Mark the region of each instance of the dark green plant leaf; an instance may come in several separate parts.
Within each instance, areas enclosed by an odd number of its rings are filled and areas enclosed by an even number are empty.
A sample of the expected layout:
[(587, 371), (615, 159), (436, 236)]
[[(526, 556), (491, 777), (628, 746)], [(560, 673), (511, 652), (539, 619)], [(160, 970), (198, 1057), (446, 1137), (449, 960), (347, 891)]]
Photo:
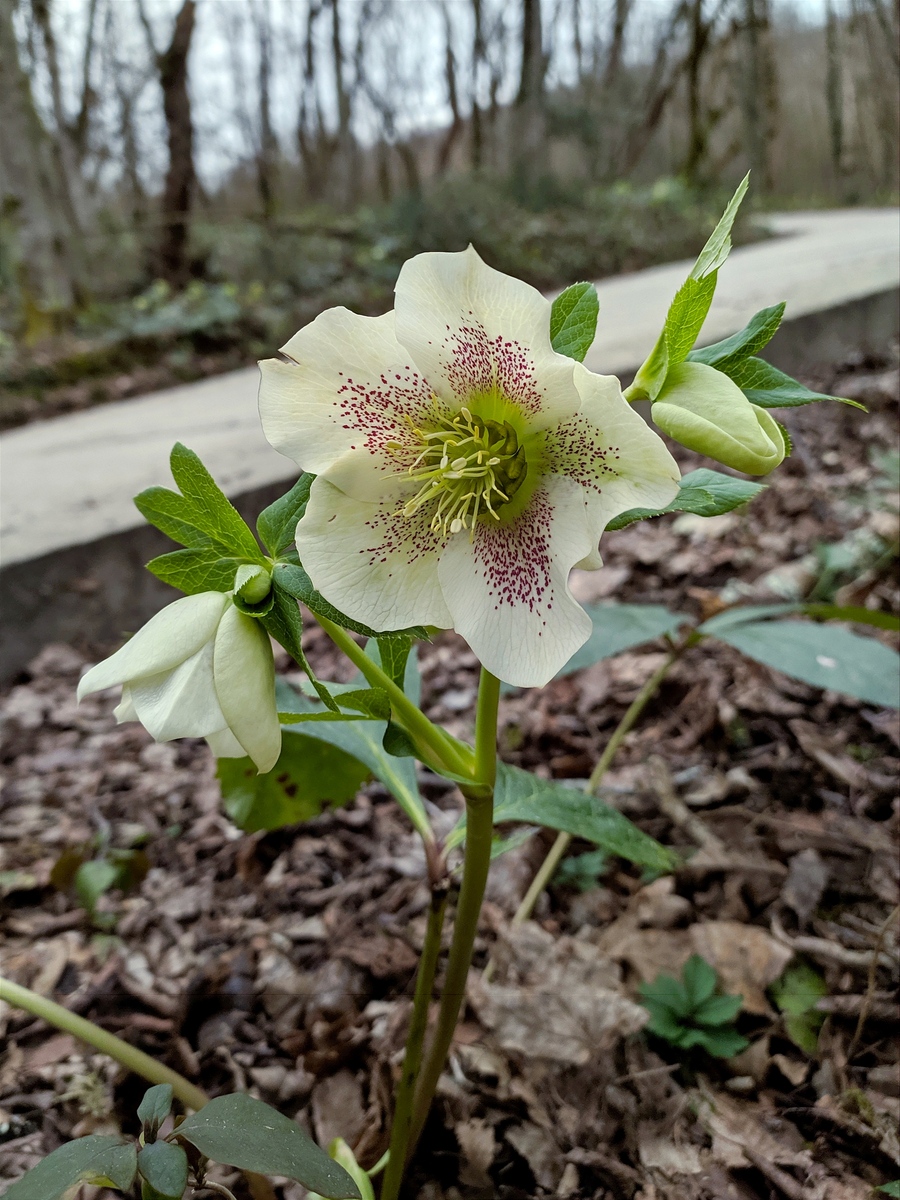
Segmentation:
[(695, 1010), (712, 996), (716, 987), (716, 972), (701, 956), (694, 954), (686, 962), (682, 971), (682, 980), (686, 995), (691, 1007)]
[(702, 467), (684, 476), (680, 479), (678, 495), (664, 509), (631, 509), (613, 519), (606, 527), (608, 531), (623, 529), (636, 521), (658, 516), (671, 512), (685, 512), (707, 517), (719, 515), (729, 512), (751, 500), (764, 489), (765, 485), (757, 484)]
[(665, 1010), (680, 1021), (688, 1018), (693, 1006), (683, 982), (667, 974), (661, 974), (651, 982), (642, 984), (640, 990), (642, 1001), (650, 1011)]
[(145, 1140), (150, 1143), (154, 1140), (160, 1126), (170, 1114), (173, 1100), (173, 1090), (172, 1085), (167, 1084), (153, 1085), (146, 1091), (137, 1110), (137, 1115), (144, 1128)]
[(271, 1107), (242, 1092), (215, 1098), (179, 1125), (178, 1136), (189, 1142), (213, 1161), (266, 1175), (287, 1176), (330, 1200), (360, 1200), (360, 1192), (350, 1176), (307, 1136), (298, 1124)]
[(685, 1031), (676, 1014), (668, 1007), (655, 1001), (651, 998), (646, 997), (641, 1001), (650, 1013), (650, 1019), (645, 1028), (648, 1032), (664, 1039), (674, 1045), (679, 1045)]
[(706, 1026), (718, 1026), (732, 1023), (737, 1016), (742, 1006), (742, 997), (738, 995), (712, 995), (696, 1006), (692, 1014), (693, 1020), (698, 1024)]
[(138, 1169), (142, 1177), (158, 1195), (168, 1200), (181, 1200), (187, 1184), (188, 1168), (187, 1155), (181, 1146), (165, 1141), (155, 1141), (142, 1147), (138, 1153)]
[(827, 400), (834, 400), (866, 411), (865, 406), (851, 400), (812, 391), (761, 358), (750, 357), (719, 365), (718, 369), (729, 376), (741, 389), (752, 403), (762, 408), (796, 407)]
[(790, 1039), (805, 1053), (812, 1057), (817, 1053), (819, 1031), (824, 1021), (824, 1015), (816, 1010), (816, 1002), (828, 995), (828, 987), (821, 975), (811, 966), (801, 960), (789, 966), (770, 989), (773, 1000), (783, 1015), (785, 1031)]
[[(713, 271), (699, 279), (689, 277), (675, 295), (666, 318), (665, 330), (667, 369), (684, 361), (701, 330), (712, 302), (717, 280), (717, 271)], [(651, 393), (651, 399), (656, 397)]]
[(176, 443), (171, 453), (170, 464), (175, 481), (185, 499), (191, 502), (195, 523), (204, 533), (228, 548), (231, 552), (252, 562), (263, 561), (258, 544), (243, 519), (218, 486), (197, 455), (182, 444)]
[(117, 884), (120, 873), (119, 867), (111, 862), (101, 859), (85, 861), (77, 869), (74, 879), (75, 892), (82, 907), (89, 913), (93, 913), (97, 903), (101, 896)]
[(224, 808), (233, 822), (245, 832), (276, 829), (310, 819), (320, 814), (326, 807), (338, 807), (352, 799), (369, 776), (369, 770), (354, 757), (316, 737), (284, 730), (281, 754), (274, 768), (266, 774), (259, 774), (250, 758), (224, 758), (217, 761), (217, 776), (220, 781)]
[(208, 591), (227, 591), (231, 589), (238, 565), (238, 559), (223, 556), (218, 548), (213, 545), (206, 549), (191, 548), (174, 551), (155, 557), (146, 564), (146, 568), (163, 582), (190, 595)]
[(322, 702), (333, 712), (339, 712), (339, 707), (325, 684), (318, 680), (302, 648), (302, 620), (299, 609), (292, 594), (281, 586), (282, 575), (273, 573), (272, 607), (260, 620), (267, 632), (284, 647), (306, 673)]
[(391, 707), (386, 691), (377, 687), (350, 690), (342, 693), (338, 698), (339, 707), (350, 709), (373, 719), (386, 721), (390, 719)]
[(810, 622), (770, 620), (740, 624), (728, 628), (716, 627), (714, 635), (753, 659), (813, 686), (835, 690), (878, 705), (900, 709), (900, 655), (873, 638), (860, 636), (839, 626), (818, 625)]
[(599, 849), (564, 858), (557, 870), (552, 882), (565, 886), (572, 886), (583, 893), (597, 887), (600, 878), (608, 868), (609, 862), (606, 852)]
[(585, 606), (593, 624), (593, 630), (588, 640), (558, 673), (560, 677), (633, 647), (667, 634), (673, 635), (689, 618), (672, 612), (660, 605), (623, 604)]
[(895, 632), (900, 632), (900, 618), (892, 613), (870, 609), (856, 605), (837, 605), (822, 603), (808, 603), (800, 606), (800, 611), (817, 620), (834, 620), (858, 623)]
[[(498, 763), (494, 803), (494, 824), (512, 821), (534, 824), (566, 832), (593, 842), (609, 853), (657, 871), (670, 872), (678, 864), (677, 856), (644, 833), (617, 810), (579, 789), (566, 787), (559, 783), (540, 779), (526, 771), (503, 763)], [(448, 845), (458, 845), (465, 837), (464, 817), (448, 837)]]
[(94, 1135), (67, 1143), (49, 1154), (4, 1193), (4, 1200), (58, 1200), (78, 1183), (95, 1183), (126, 1191), (132, 1186), (137, 1170), (137, 1158), (134, 1144), (113, 1136)]
[(305, 472), (289, 491), (262, 511), (258, 518), (256, 527), (259, 537), (271, 555), (276, 557), (293, 545), (297, 524), (305, 512), (314, 476)]
[(900, 1180), (895, 1180), (879, 1186), (876, 1190), (890, 1197), (900, 1198)]
[(714, 1057), (730, 1058), (742, 1052), (749, 1044), (748, 1039), (732, 1028), (719, 1027), (693, 1031), (689, 1031), (689, 1039), (681, 1044), (687, 1046), (693, 1043), (699, 1045)]
[(410, 736), (404, 728), (394, 722), (389, 721), (385, 729), (382, 741), (383, 748), (389, 755), (399, 758), (415, 758), (417, 754), (416, 747)]
[(687, 356), (688, 360), (707, 364), (729, 373), (722, 364), (740, 360), (755, 354), (769, 342), (779, 327), (786, 306), (784, 301), (773, 306), (762, 309), (756, 313), (742, 330), (727, 338), (708, 346), (692, 350)]
[(580, 282), (567, 288), (553, 301), (550, 318), (550, 335), (552, 348), (558, 353), (582, 362), (595, 337), (599, 311), (599, 301), (596, 289), (592, 283)]
[(231, 553), (228, 546), (213, 539), (196, 524), (196, 516), (193, 505), (183, 496), (167, 488), (154, 486), (138, 494), (134, 499), (134, 504), (147, 521), (176, 542), (191, 548), (206, 548), (215, 547), (223, 554)]
[(403, 688), (406, 675), (406, 669), (413, 640), (407, 635), (400, 634), (389, 638), (381, 638), (377, 640), (381, 668), (398, 687)]

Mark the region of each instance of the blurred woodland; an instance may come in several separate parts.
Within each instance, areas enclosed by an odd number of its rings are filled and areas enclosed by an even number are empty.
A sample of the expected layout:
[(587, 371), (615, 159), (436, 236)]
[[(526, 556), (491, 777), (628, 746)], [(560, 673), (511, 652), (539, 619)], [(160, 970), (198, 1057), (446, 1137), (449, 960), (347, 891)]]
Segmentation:
[(758, 205), (883, 203), (897, 195), (899, 8), (890, 0), (833, 0), (795, 5), (785, 0), (201, 0), (0, 0), (0, 417), (7, 424), (243, 364), (330, 304), (382, 311), (402, 260), (424, 249), (460, 249), (471, 240), (490, 263), (547, 288), (694, 254), (710, 229), (724, 192), (750, 167)]

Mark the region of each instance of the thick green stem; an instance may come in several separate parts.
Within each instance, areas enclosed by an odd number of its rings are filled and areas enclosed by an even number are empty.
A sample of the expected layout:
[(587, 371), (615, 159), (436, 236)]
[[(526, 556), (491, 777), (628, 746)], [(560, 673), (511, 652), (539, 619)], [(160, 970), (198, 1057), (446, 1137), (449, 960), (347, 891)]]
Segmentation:
[(412, 1127), (407, 1150), (407, 1158), (412, 1154), (422, 1131), (452, 1041), (464, 995), (490, 863), (493, 828), (493, 790), (496, 774), (497, 715), (500, 681), (482, 667), (477, 709), (475, 758), (477, 772), (473, 787), (460, 786), (466, 801), (467, 819), (463, 874), (441, 1001), (433, 1038), (426, 1055), (414, 1097)]
[(326, 618), (317, 615), (316, 619), (331, 639), (359, 669), (371, 686), (383, 689), (387, 694), (393, 710), (402, 724), (413, 738), (431, 751), (441, 765), (456, 774), (471, 776), (473, 763), (462, 756), (462, 747), (458, 747), (436, 726), (423, 713), (405, 694), (401, 688), (369, 657), (348, 632)]
[(49, 999), (0, 977), (0, 999), (24, 1010), (87, 1043), (153, 1084), (170, 1084), (176, 1097), (188, 1108), (199, 1111), (209, 1100), (206, 1095), (182, 1076), (116, 1036)]
[[(615, 729), (591, 774), (586, 790), (590, 793), (596, 792), (619, 747), (659, 688), (671, 668), (680, 657), (687, 644), (683, 643), (673, 649), (664, 661), (643, 686)], [(572, 835), (560, 831), (512, 919), (512, 925), (517, 926), (530, 918), (538, 899), (552, 879), (572, 840)], [(493, 964), (489, 963), (485, 970), (484, 978), (487, 982), (491, 978)]]
[(446, 887), (432, 892), (424, 943), (417, 976), (412, 1015), (406, 1044), (401, 1077), (396, 1097), (388, 1160), (381, 1191), (381, 1200), (396, 1200), (401, 1186), (412, 1125), (414, 1091), (422, 1061), (429, 1009), (440, 950), (447, 898)]

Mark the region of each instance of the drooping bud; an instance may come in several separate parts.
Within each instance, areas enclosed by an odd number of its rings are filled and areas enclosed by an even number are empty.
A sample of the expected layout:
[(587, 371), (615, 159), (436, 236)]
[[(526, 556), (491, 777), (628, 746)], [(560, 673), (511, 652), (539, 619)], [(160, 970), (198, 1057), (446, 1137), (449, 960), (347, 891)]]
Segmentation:
[(703, 363), (687, 361), (670, 367), (664, 386), (650, 409), (655, 424), (680, 444), (746, 474), (766, 475), (782, 462), (787, 452), (784, 435), (768, 411), (751, 404), (738, 386), (723, 373)]

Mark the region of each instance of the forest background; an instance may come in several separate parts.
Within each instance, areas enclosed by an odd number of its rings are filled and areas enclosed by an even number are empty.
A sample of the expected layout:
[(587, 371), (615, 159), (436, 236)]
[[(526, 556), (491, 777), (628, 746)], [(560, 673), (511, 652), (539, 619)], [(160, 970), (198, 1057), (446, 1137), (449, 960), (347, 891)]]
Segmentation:
[[(727, 191), (751, 167), (756, 208), (889, 203), (898, 192), (898, 6), (888, 0), (269, 0), (0, 0), (0, 419), (4, 426), (224, 370), (265, 354), (323, 308), (342, 303), (362, 312), (383, 312), (403, 259), (425, 249), (459, 250), (472, 241), (489, 263), (547, 289), (696, 253)], [(748, 221), (738, 236), (759, 236)]]

